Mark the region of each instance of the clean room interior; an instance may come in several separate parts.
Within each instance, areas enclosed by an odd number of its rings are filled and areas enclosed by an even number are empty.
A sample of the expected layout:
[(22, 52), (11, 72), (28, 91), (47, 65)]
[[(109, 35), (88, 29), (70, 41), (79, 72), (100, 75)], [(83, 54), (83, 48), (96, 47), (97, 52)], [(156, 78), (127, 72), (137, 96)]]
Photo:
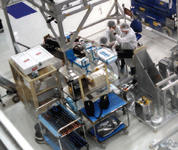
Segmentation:
[[(176, 117), (170, 121), (166, 122), (166, 124), (160, 128), (155, 132), (149, 127), (129, 113), (130, 122), (130, 126), (128, 128), (129, 134), (126, 136), (123, 132), (116, 134), (107, 140), (105, 142), (106, 150), (150, 150), (149, 145), (153, 140), (157, 141), (161, 140), (173, 132), (177, 130), (178, 126)], [(47, 26), (45, 21), (38, 8), (32, 5), (26, 1), (22, 2), (26, 4), (38, 12), (34, 13), (21, 18), (20, 19), (16, 19), (10, 15), (9, 16), (15, 39), (17, 41), (29, 47), (33, 47), (39, 45), (43, 43), (43, 37), (48, 34), (52, 35), (52, 33)], [(35, 138), (35, 131), (34, 127), (37, 122), (26, 108), (22, 102), (15, 103), (11, 100), (13, 96), (8, 96), (1, 98), (6, 107), (3, 107), (0, 103), (0, 109), (5, 115), (24, 138), (31, 146), (35, 150), (47, 150), (54, 149), (48, 144), (40, 144), (36, 143)], [(147, 52), (154, 63), (158, 65), (158, 61), (166, 57), (170, 57), (172, 52), (170, 51), (173, 47), (177, 45), (178, 38), (175, 32), (171, 38), (150, 28), (143, 26), (142, 37), (139, 41), (145, 45)], [(4, 28), (4, 32), (0, 34), (0, 71), (2, 76), (13, 82), (14, 81), (9, 63), (11, 56), (15, 55), (15, 53), (5, 17), (2, 8), (0, 8), (0, 16)], [(105, 36), (105, 32), (107, 25), (108, 20), (106, 20), (93, 26), (83, 30), (79, 33), (79, 37), (80, 36), (99, 43), (100, 37)], [(84, 26), (103, 18), (106, 16), (114, 1), (115, 0), (110, 0), (106, 2), (98, 5), (94, 7), (86, 22)], [(75, 30), (79, 24), (84, 14), (84, 11), (70, 16), (66, 18), (63, 22), (64, 32), (70, 32)], [(89, 150), (98, 150), (102, 149), (87, 132), (87, 141), (89, 145)], [(130, 0), (120, 0), (117, 2), (121, 5), (124, 4), (126, 8), (130, 8), (131, 4)], [(0, 92), (1, 96), (6, 95), (6, 89), (0, 87)], [(178, 142), (177, 140), (178, 134), (175, 133), (173, 140)], [(27, 49), (19, 45), (20, 50), (23, 51)], [(57, 30), (56, 24), (54, 22), (54, 29)], [(1, 138), (7, 138), (0, 135), (0, 140), (3, 141)], [(130, 21), (125, 21), (130, 25)], [(60, 65), (62, 66), (62, 61)], [(123, 19), (120, 21), (123, 22)]]

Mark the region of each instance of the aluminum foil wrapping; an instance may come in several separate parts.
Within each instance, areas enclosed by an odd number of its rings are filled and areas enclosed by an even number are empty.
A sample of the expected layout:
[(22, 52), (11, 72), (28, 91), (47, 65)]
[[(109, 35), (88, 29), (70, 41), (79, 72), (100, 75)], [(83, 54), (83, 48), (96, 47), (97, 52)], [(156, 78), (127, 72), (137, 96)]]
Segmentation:
[(113, 117), (111, 117), (109, 118), (100, 124), (96, 129), (97, 133), (102, 137), (105, 137), (109, 135), (110, 134), (122, 124), (122, 122)]

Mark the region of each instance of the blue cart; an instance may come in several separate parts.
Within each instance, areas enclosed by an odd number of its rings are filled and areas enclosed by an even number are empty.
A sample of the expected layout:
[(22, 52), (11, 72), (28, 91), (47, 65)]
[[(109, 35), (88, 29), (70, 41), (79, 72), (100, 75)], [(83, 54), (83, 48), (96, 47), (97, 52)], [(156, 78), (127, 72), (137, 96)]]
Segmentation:
[(141, 21), (148, 26), (156, 30), (160, 31), (169, 36), (173, 36), (172, 35), (176, 30), (176, 0), (136, 0), (131, 0), (131, 9), (135, 17)]
[[(92, 126), (93, 127), (88, 129), (88, 133), (92, 135), (92, 136), (96, 141), (97, 142), (101, 144), (102, 148), (105, 148), (105, 144), (103, 144), (103, 142), (115, 134), (119, 132), (124, 131), (125, 134), (128, 134), (128, 130), (127, 129), (129, 126), (130, 125), (129, 116), (127, 109), (127, 102), (122, 99), (117, 95), (114, 93), (112, 92), (108, 94), (108, 98), (110, 103), (109, 107), (105, 110), (102, 111), (102, 114), (100, 118), (98, 119), (94, 116), (88, 116), (86, 113), (85, 107), (80, 110), (81, 115), (84, 117), (91, 123)], [(126, 109), (123, 112), (123, 114), (127, 114), (127, 121), (128, 121), (127, 125), (124, 123), (120, 124), (115, 130), (106, 136), (104, 137), (99, 134), (96, 130), (97, 128), (103, 121), (109, 117), (116, 119), (119, 119), (112, 115), (114, 114), (113, 113), (120, 109)], [(94, 102), (95, 111), (95, 113), (97, 117), (100, 112), (100, 109), (98, 103), (100, 100), (100, 99)]]
[[(39, 119), (41, 131), (44, 137), (44, 140), (55, 150), (78, 150), (83, 149), (84, 146), (85, 148), (85, 149), (89, 150), (89, 146), (85, 139), (81, 136), (79, 135), (77, 131), (80, 127), (84, 128), (82, 121), (81, 123), (81, 118), (78, 118), (66, 108), (61, 104), (57, 103), (59, 102), (53, 103), (57, 100), (53, 100), (38, 108), (37, 111), (39, 113), (47, 107), (48, 107), (47, 111), (39, 115)], [(84, 138), (85, 136), (85, 131), (84, 133)]]

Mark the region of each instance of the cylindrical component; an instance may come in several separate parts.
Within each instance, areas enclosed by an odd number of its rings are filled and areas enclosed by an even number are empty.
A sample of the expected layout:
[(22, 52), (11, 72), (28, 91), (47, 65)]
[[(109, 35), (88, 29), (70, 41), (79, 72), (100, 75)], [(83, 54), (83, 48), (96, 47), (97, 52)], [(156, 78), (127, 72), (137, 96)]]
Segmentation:
[(4, 31), (2, 21), (0, 18), (0, 33)]

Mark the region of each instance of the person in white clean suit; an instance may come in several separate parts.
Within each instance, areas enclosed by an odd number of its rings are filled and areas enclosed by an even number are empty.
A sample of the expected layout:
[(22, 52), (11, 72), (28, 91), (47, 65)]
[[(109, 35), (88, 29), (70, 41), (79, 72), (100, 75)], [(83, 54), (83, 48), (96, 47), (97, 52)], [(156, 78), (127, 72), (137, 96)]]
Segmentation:
[[(133, 30), (127, 23), (122, 23), (120, 27), (121, 33), (120, 35), (117, 35), (117, 33), (114, 33), (115, 37), (116, 37), (116, 41), (117, 41), (116, 45), (118, 44), (120, 45), (120, 49), (123, 50), (135, 50), (137, 45), (137, 41), (135, 33)], [(130, 68), (131, 69), (131, 73), (132, 75), (135, 74), (135, 68), (133, 63), (133, 59), (131, 58), (125, 58), (125, 61)], [(119, 49), (115, 49), (118, 51), (119, 51)]]
[[(106, 32), (106, 36), (108, 40), (108, 46), (111, 47), (115, 44), (116, 38), (117, 37), (113, 34), (121, 35), (121, 31), (119, 26), (116, 25), (114, 21), (108, 21)], [(120, 64), (121, 72), (122, 74), (124, 70), (125, 63), (124, 59), (119, 59), (118, 61), (117, 59), (117, 65), (119, 65), (119, 60), (121, 61), (121, 66)]]
[[(104, 49), (113, 54), (117, 56), (117, 53), (114, 48), (113, 50), (109, 48), (108, 47), (107, 43), (108, 45), (108, 41), (107, 37), (101, 37), (100, 40), (100, 46)], [(118, 68), (115, 62), (113, 62), (109, 64), (108, 63), (107, 67), (118, 76), (119, 76), (119, 73)]]
[(108, 26), (106, 30), (106, 36), (108, 40), (108, 45), (112, 44), (112, 42), (116, 41), (116, 38), (113, 33), (117, 33), (115, 34), (120, 35), (121, 33), (120, 27), (116, 25), (114, 21), (108, 21), (107, 27)]

